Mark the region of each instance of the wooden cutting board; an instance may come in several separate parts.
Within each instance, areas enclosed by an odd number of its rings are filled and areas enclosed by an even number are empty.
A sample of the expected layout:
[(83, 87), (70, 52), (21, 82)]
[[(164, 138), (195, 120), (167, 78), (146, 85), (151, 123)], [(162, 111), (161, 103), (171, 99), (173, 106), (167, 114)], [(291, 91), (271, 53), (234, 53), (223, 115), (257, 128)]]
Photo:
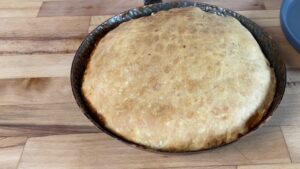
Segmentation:
[(287, 63), (288, 71), (288, 82), (284, 99), (272, 118), (265, 126), (252, 134), (233, 144), (210, 151), (192, 155), (178, 155), (174, 156), (150, 153), (135, 149), (117, 141), (104, 134), (91, 124), (83, 115), (75, 103), (72, 94), (69, 81), (70, 67), (75, 51), (89, 31), (109, 17), (130, 8), (142, 5), (142, 0), (25, 0), (0, 0), (0, 7), (0, 146), (0, 169), (62, 169), (135, 168), (179, 168), (202, 169), (300, 169), (300, 55), (288, 43), (280, 28), (279, 11), (281, 0), (197, 0), (200, 2), (204, 2), (221, 6), (235, 10), (251, 19), (263, 27), (279, 43), (281, 55)]

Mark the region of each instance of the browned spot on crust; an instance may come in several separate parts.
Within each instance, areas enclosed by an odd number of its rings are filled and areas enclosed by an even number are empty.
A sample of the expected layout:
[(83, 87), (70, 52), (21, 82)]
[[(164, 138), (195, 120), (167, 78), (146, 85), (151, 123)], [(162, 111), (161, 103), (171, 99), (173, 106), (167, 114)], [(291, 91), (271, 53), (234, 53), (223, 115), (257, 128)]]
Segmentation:
[(217, 145), (221, 145), (229, 142), (230, 140), (228, 139), (226, 134), (218, 135), (213, 134), (209, 134), (207, 137), (207, 140), (210, 140), (206, 142), (204, 147), (210, 148), (215, 146)]
[(223, 116), (220, 118), (224, 120), (228, 119), (228, 116), (223, 115)]
[(132, 99), (128, 99), (126, 100), (122, 103), (122, 105), (123, 109), (127, 111), (131, 111), (136, 103), (137, 102)]
[(258, 121), (259, 123), (261, 119), (261, 114), (260, 113), (256, 113), (254, 114), (250, 117), (246, 123), (246, 125), (248, 128), (249, 129), (253, 128), (257, 123), (258, 125)]
[(115, 69), (111, 71), (111, 76), (116, 77), (120, 77), (121, 75), (120, 71), (119, 70), (115, 70)]
[(201, 107), (202, 107), (204, 103), (202, 102), (204, 101), (200, 100), (198, 102), (198, 106)]
[(148, 85), (150, 88), (154, 90), (158, 90), (160, 88), (160, 84), (158, 82), (158, 77), (156, 76), (151, 76), (148, 81)]
[(229, 108), (228, 106), (224, 106), (223, 109), (224, 112), (228, 112)]
[(175, 82), (174, 85), (174, 90), (179, 90), (182, 86), (180, 82)]
[(225, 48), (226, 46), (225, 42), (224, 44), (223, 42), (220, 46), (220, 48)]
[(140, 96), (143, 96), (145, 93), (147, 89), (147, 87), (142, 87), (138, 92), (139, 97)]
[(151, 62), (154, 63), (159, 63), (160, 59), (160, 57), (156, 55), (154, 55), (153, 57), (152, 55)]
[(209, 96), (206, 101), (207, 101), (207, 104), (211, 104), (213, 100), (214, 99), (210, 96)]
[(173, 64), (175, 64), (179, 63), (180, 60), (177, 56), (177, 58), (173, 60)]
[(162, 50), (164, 46), (162, 44), (158, 43), (155, 45), (155, 49), (154, 50), (158, 51)]
[(175, 51), (173, 50), (177, 47), (173, 44), (168, 44), (166, 50), (170, 51), (168, 52)]
[(181, 34), (190, 32), (189, 31), (189, 29), (185, 26), (179, 26), (178, 28), (178, 32)]
[(191, 106), (191, 101), (187, 99), (185, 100), (184, 101), (184, 106), (188, 107)]
[(191, 34), (197, 33), (197, 29), (196, 28), (192, 28), (191, 30)]
[(227, 106), (225, 106), (221, 108), (219, 107), (214, 107), (211, 112), (218, 117), (225, 120), (226, 118), (227, 120), (227, 116), (226, 115), (229, 109)]
[(193, 118), (195, 116), (195, 112), (188, 112), (187, 115), (188, 118)]
[(101, 114), (99, 113), (97, 113), (98, 118), (101, 124), (105, 125), (106, 123), (105, 117)]
[(158, 111), (158, 113), (162, 114), (167, 113), (171, 113), (175, 111), (175, 108), (170, 104), (166, 104), (168, 105), (160, 105)]
[(157, 35), (156, 34), (153, 38), (154, 42), (157, 42), (159, 40), (159, 36)]
[(188, 79), (186, 85), (187, 83), (187, 90), (190, 92), (194, 92), (198, 87), (198, 81), (196, 80)]
[(219, 115), (221, 113), (219, 108), (218, 107), (214, 107), (211, 112), (215, 115)]
[(172, 117), (170, 116), (174, 113), (175, 109), (174, 106), (170, 104), (166, 104), (152, 103), (150, 107), (150, 109), (152, 112), (152, 113), (155, 117), (159, 117), (161, 121), (162, 120), (167, 120), (165, 119)]
[(145, 71), (151, 66), (147, 64), (143, 64), (142, 65), (141, 64), (139, 68), (141, 71)]
[(164, 67), (164, 71), (165, 73), (169, 73), (171, 69), (172, 68), (168, 65)]

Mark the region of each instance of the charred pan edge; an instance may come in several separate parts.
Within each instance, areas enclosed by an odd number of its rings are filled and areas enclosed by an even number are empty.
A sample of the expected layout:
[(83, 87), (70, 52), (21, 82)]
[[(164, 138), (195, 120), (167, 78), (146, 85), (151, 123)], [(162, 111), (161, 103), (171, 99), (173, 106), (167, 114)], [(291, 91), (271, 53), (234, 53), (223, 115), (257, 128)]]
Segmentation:
[(197, 7), (204, 11), (216, 14), (220, 16), (231, 16), (240, 21), (242, 25), (246, 27), (252, 34), (260, 46), (263, 52), (273, 68), (275, 73), (277, 83), (276, 84), (276, 89), (273, 101), (267, 112), (258, 124), (253, 127), (246, 133), (230, 143), (226, 143), (209, 149), (211, 149), (229, 144), (236, 141), (260, 127), (270, 118), (282, 99), (285, 90), (286, 80), (286, 70), (285, 65), (279, 54), (277, 45), (265, 31), (255, 23), (247, 18), (231, 10), (203, 3), (184, 1), (186, 2), (181, 2), (159, 3), (131, 9), (109, 19), (94, 29), (84, 40), (77, 51), (74, 58), (71, 69), (71, 82), (73, 94), (77, 103), (87, 117), (91, 121), (100, 129), (107, 134), (115, 138), (132, 146), (140, 148), (147, 151), (163, 153), (188, 153), (188, 154), (202, 151), (208, 149), (202, 149), (190, 151), (172, 151), (155, 149), (135, 143), (124, 138), (106, 128), (99, 116), (90, 108), (81, 91), (82, 83), (82, 79), (91, 54), (99, 40), (108, 32), (116, 27), (123, 22), (151, 15), (153, 13), (174, 8)]

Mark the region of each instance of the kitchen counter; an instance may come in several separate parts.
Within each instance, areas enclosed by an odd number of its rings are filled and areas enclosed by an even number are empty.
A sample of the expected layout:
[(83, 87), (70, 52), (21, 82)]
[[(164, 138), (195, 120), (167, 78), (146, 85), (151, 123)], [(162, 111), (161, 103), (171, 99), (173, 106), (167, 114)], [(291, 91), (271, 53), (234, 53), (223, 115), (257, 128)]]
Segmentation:
[(142, 5), (142, 0), (81, 0), (0, 0), (0, 138), (0, 169), (50, 169), (131, 168), (178, 168), (201, 169), (300, 169), (300, 56), (287, 41), (280, 28), (279, 11), (281, 0), (198, 0), (232, 9), (248, 17), (264, 28), (278, 43), (280, 47), (280, 52), (287, 65), (288, 73), (288, 81), (284, 98), (270, 121), (262, 128), (234, 143), (224, 147), (191, 155), (170, 155), (145, 152), (128, 146), (107, 136), (95, 127), (81, 112), (75, 102), (70, 88), (70, 67), (75, 52), (83, 39), (94, 27), (113, 15), (133, 7)]

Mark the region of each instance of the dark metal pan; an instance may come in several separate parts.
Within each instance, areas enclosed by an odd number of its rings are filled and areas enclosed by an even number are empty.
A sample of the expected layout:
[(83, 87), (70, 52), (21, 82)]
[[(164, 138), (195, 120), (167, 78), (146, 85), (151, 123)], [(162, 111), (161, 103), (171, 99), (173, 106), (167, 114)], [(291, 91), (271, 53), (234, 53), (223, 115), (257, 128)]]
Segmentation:
[[(119, 14), (107, 20), (94, 29), (84, 40), (76, 53), (72, 64), (71, 73), (71, 83), (74, 96), (77, 103), (87, 117), (100, 129), (107, 134), (127, 144), (146, 150), (155, 152), (178, 153), (183, 153), (184, 151), (178, 152), (154, 149), (146, 146), (135, 143), (124, 138), (108, 129), (96, 113), (90, 109), (81, 91), (83, 75), (91, 54), (99, 40), (108, 32), (112, 30), (120, 24), (129, 20), (148, 16), (159, 11), (168, 10), (174, 8), (181, 8), (194, 6), (199, 8), (204, 11), (216, 14), (222, 16), (232, 16), (238, 20), (250, 31), (257, 41), (266, 57), (269, 61), (275, 72), (276, 79), (277, 81), (276, 92), (272, 103), (266, 114), (259, 123), (251, 128), (248, 133), (242, 135), (237, 139), (235, 141), (260, 127), (270, 118), (282, 99), (285, 90), (286, 80), (286, 70), (285, 65), (278, 52), (278, 47), (271, 37), (260, 27), (255, 23), (249, 19), (231, 10), (207, 4), (195, 2), (189, 2), (185, 1), (183, 2), (157, 3), (161, 0), (145, 0), (145, 6), (134, 8)], [(186, 151), (184, 152), (198, 152), (202, 150), (190, 151)], [(218, 147), (225, 145), (225, 144), (216, 147)]]

